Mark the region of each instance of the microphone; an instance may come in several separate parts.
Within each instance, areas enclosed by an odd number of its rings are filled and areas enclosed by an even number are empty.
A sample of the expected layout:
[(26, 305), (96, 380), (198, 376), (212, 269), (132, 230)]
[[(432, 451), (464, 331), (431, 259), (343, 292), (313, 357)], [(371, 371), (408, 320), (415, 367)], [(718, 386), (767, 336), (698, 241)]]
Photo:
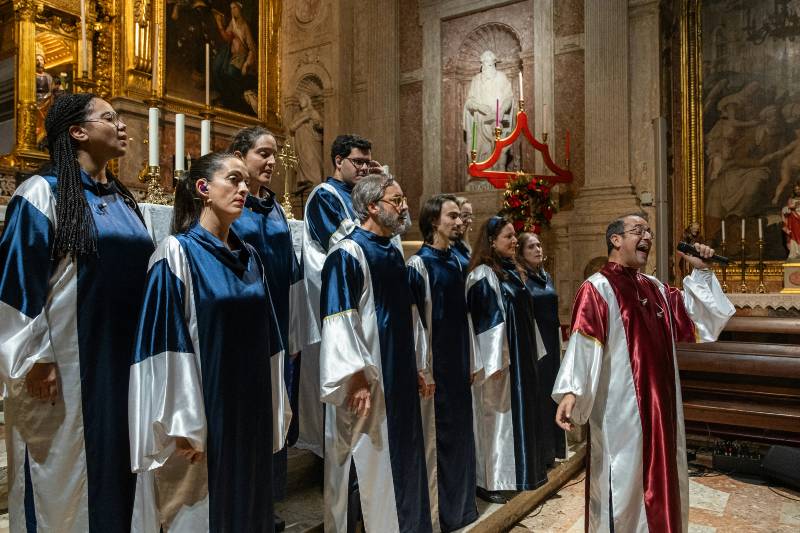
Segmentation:
[(694, 246), (688, 243), (682, 241), (678, 243), (677, 247), (678, 251), (682, 252), (687, 255), (689, 255), (703, 259), (705, 261), (713, 261), (727, 266), (730, 262), (729, 258), (715, 254), (708, 258), (702, 258), (697, 251)]

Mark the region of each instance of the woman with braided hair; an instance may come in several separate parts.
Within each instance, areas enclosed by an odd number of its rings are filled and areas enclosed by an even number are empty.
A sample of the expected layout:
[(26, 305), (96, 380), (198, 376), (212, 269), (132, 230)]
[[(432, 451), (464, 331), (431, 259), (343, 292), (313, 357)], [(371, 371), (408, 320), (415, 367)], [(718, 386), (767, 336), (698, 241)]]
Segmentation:
[(91, 94), (65, 94), (52, 104), (45, 121), (51, 167), (19, 185), (7, 209), (5, 230), (0, 241), (0, 378), (4, 384), (9, 466), (9, 510), (12, 531), (123, 532), (130, 531), (135, 479), (130, 470), (127, 422), (127, 394), (130, 359), (138, 311), (143, 292), (148, 258), (154, 248), (132, 195), (107, 169), (108, 162), (127, 153), (126, 126), (109, 103)]

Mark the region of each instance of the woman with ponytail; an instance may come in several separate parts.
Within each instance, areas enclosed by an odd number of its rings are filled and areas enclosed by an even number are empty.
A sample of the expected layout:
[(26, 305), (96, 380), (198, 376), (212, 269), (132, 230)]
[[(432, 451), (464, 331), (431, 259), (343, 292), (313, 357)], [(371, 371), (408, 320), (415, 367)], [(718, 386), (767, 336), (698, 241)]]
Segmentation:
[(473, 400), (476, 423), (476, 446), (478, 495), (494, 504), (507, 501), (507, 491), (533, 490), (547, 482), (545, 450), (539, 440), (545, 424), (551, 423), (550, 419), (544, 419), (544, 403), (550, 391), (543, 391), (539, 385), (536, 360), (546, 353), (535, 321), (533, 300), (526, 286), (524, 270), (514, 261), (517, 242), (513, 226), (505, 217), (493, 216), (482, 226), (473, 251), (466, 283), (468, 309), (477, 363), (482, 369), (473, 383)]
[(272, 453), (283, 445), (273, 446), (276, 418), (272, 416), (271, 358), (284, 356), (280, 335), (258, 252), (239, 238), (231, 224), (241, 215), (247, 196), (248, 170), (234, 154), (210, 153), (194, 161), (187, 177), (179, 181), (175, 193), (173, 235), (162, 241), (150, 260), (144, 299), (139, 317), (130, 377), (129, 404), (132, 467), (139, 475), (134, 520), (144, 532), (273, 532)]
[(107, 170), (108, 162), (127, 153), (126, 125), (108, 102), (91, 94), (65, 94), (54, 102), (45, 119), (51, 170), (25, 180), (14, 193), (6, 214), (6, 226), (0, 242), (0, 375), (6, 390), (6, 414), (9, 466), (9, 507), (11, 530), (81, 532), (129, 532), (136, 479), (130, 471), (127, 419), (127, 393), (132, 341), (149, 257), (154, 248), (131, 193)]

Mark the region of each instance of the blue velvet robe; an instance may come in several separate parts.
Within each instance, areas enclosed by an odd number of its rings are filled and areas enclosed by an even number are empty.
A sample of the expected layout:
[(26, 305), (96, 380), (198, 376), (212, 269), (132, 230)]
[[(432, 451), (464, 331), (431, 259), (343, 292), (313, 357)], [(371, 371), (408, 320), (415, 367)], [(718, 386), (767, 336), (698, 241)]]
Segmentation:
[(477, 485), (488, 490), (534, 490), (546, 482), (546, 459), (540, 436), (544, 426), (550, 420), (544, 420), (544, 407), (549, 391), (542, 390), (538, 379), (537, 358), (545, 350), (534, 316), (532, 297), (511, 262), (504, 262), (505, 279), (501, 279), (488, 265), (480, 265), (469, 274), (467, 281), (467, 300), (474, 340), (483, 375), (476, 379), (473, 389), (476, 431)]
[[(143, 290), (148, 258), (155, 248), (133, 203), (120, 195), (114, 185), (98, 184), (81, 171), (82, 188), (97, 230), (97, 255), (51, 260), (51, 254), (56, 225), (57, 179), (52, 176), (34, 176), (19, 185), (6, 211), (5, 229), (0, 240), (0, 373), (5, 389), (6, 436), (8, 445), (9, 509), (12, 530), (55, 530), (67, 532), (122, 532), (130, 529), (136, 476), (130, 473), (127, 421), (127, 394), (131, 348)], [(60, 393), (55, 405), (28, 396), (23, 379), (35, 362), (55, 362), (58, 368)]]
[[(546, 349), (546, 355), (540, 358), (537, 363), (540, 386), (543, 391), (552, 391), (560, 366), (561, 344), (561, 333), (558, 312), (558, 296), (555, 290), (551, 276), (543, 270), (535, 271), (528, 269), (527, 274), (526, 285), (533, 297), (536, 322)], [(555, 458), (566, 458), (566, 437), (564, 432), (555, 422), (557, 404), (549, 397), (544, 399), (545, 405), (545, 421), (549, 420), (551, 424), (544, 424), (541, 440), (546, 452), (546, 459), (548, 464), (553, 464)]]
[(468, 270), (469, 263), (471, 258), (471, 251), (463, 240), (459, 239), (452, 243), (451, 247), (461, 266), (465, 277), (466, 277)]
[(416, 357), (431, 360), (425, 366), (431, 369), (436, 388), (434, 398), (421, 400), (426, 447), (426, 459), (429, 477), (429, 490), (434, 528), (444, 532), (456, 530), (476, 520), (478, 516), (475, 500), (476, 483), (472, 401), (470, 378), (475, 369), (472, 363), (465, 293), (465, 276), (458, 258), (452, 248), (442, 251), (425, 244), (408, 262), (408, 273), (414, 304), (425, 328), (416, 335), (424, 335), (427, 343), (416, 342), (421, 352)]
[[(272, 478), (272, 454), (269, 449), (276, 427), (272, 412), (271, 358), (282, 354), (281, 340), (258, 254), (250, 246), (240, 241), (233, 230), (230, 234), (233, 252), (197, 223), (189, 231), (164, 239), (151, 259), (144, 301), (139, 317), (129, 395), (132, 468), (139, 473), (135, 514), (136, 531), (158, 532), (160, 526), (172, 532), (273, 531)], [(194, 449), (206, 453), (206, 461), (191, 466), (184, 458), (173, 454), (177, 437), (186, 438)]]
[[(426, 533), (432, 530), (418, 391), (412, 301), (402, 254), (391, 240), (356, 227), (350, 234), (331, 249), (322, 271), (322, 338), (320, 356), (320, 380), (322, 400), (326, 403), (325, 436), (325, 513), (326, 531), (345, 532), (347, 527), (347, 507), (350, 464), (354, 461), (366, 531), (374, 532)], [(364, 372), (371, 390), (372, 408), (368, 416), (360, 419), (347, 410), (348, 380), (357, 372)]]

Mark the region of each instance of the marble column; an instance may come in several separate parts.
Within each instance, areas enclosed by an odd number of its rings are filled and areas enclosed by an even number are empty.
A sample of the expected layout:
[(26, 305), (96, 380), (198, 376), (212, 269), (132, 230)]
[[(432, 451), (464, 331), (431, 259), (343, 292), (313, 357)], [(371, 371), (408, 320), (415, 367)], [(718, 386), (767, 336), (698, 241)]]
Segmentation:
[[(548, 141), (551, 146), (551, 156), (558, 160), (553, 149), (555, 145), (554, 140), (554, 45), (555, 41), (553, 23), (553, 0), (534, 0), (534, 40), (535, 60), (533, 57), (533, 72), (534, 90), (533, 107), (526, 102), (526, 109), (535, 110), (534, 119), (535, 128), (533, 132), (536, 138), (541, 140), (543, 131), (549, 133)], [(537, 154), (535, 169), (537, 173), (545, 173), (545, 168), (542, 157)], [(543, 105), (548, 106), (547, 123), (544, 123)], [(522, 66), (528, 66), (525, 61)]]
[(442, 167), (441, 144), (442, 133), (441, 104), (441, 22), (437, 14), (431, 13), (435, 9), (429, 8), (420, 12), (420, 17), (423, 22), (423, 90), (422, 122), (423, 130), (422, 134), (423, 142), (422, 160), (423, 168), (423, 188), (422, 197), (426, 198), (441, 192), (441, 177)]

